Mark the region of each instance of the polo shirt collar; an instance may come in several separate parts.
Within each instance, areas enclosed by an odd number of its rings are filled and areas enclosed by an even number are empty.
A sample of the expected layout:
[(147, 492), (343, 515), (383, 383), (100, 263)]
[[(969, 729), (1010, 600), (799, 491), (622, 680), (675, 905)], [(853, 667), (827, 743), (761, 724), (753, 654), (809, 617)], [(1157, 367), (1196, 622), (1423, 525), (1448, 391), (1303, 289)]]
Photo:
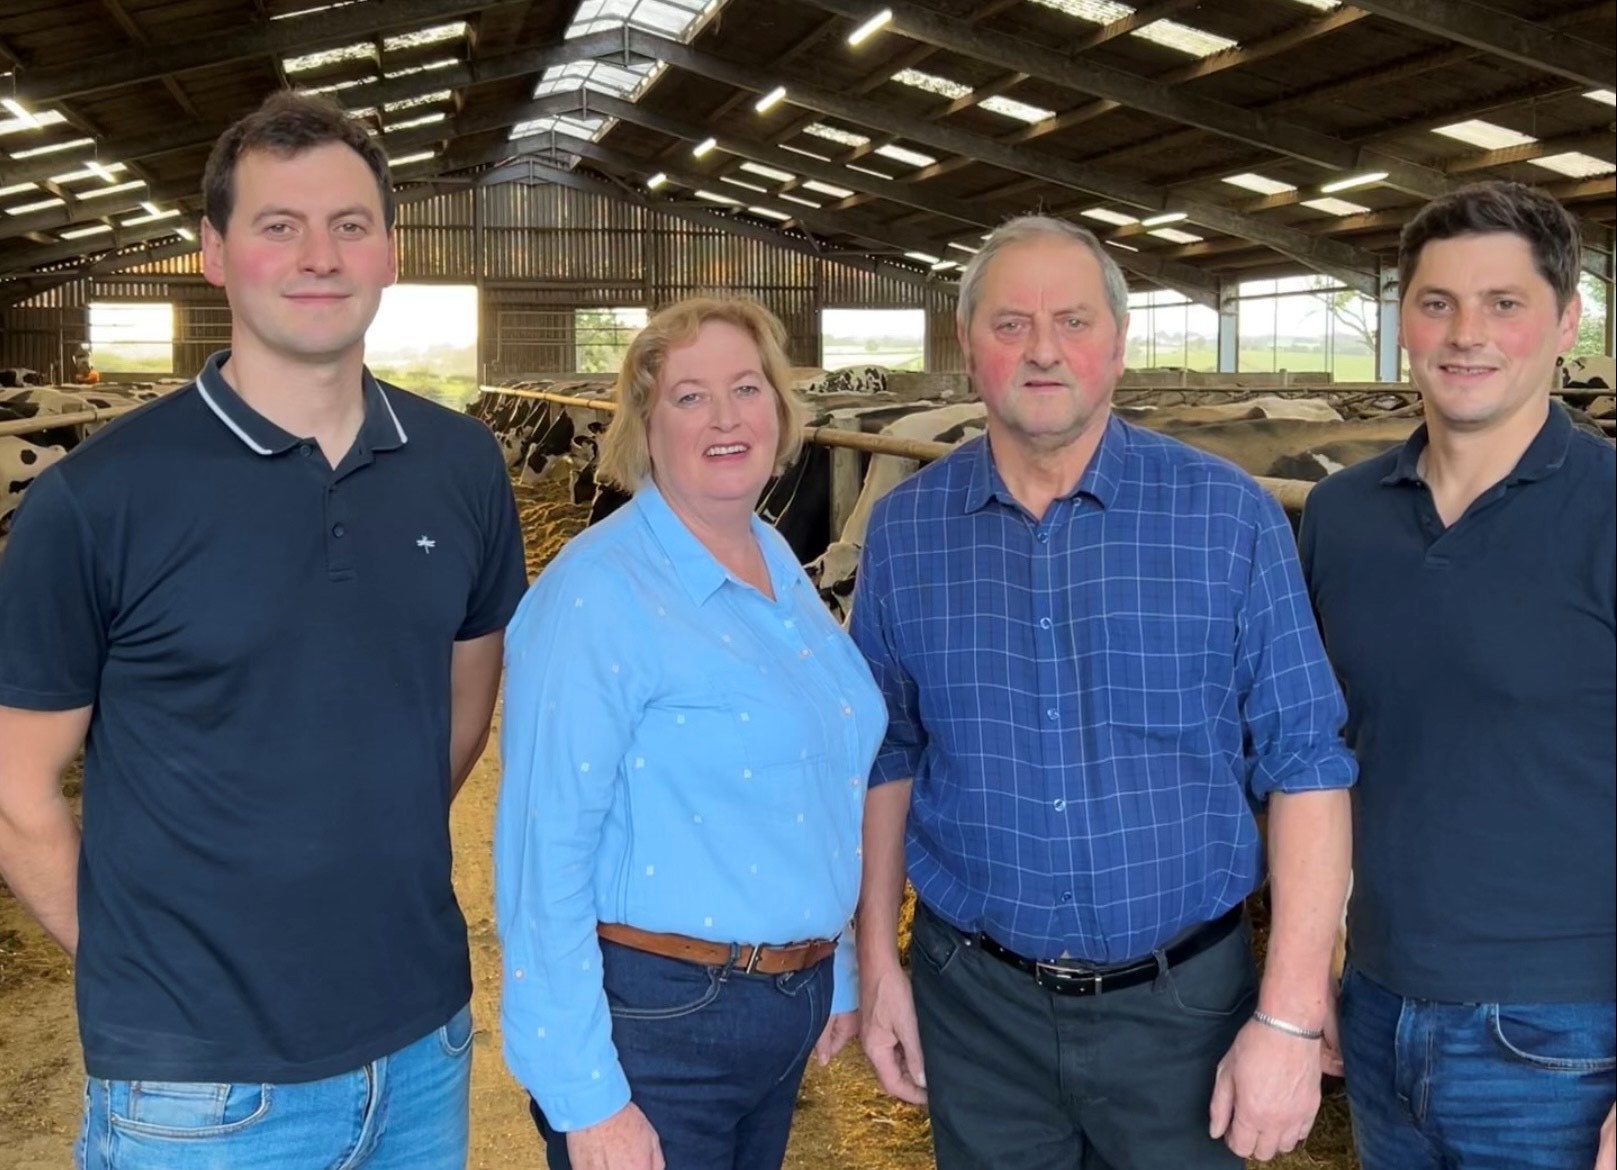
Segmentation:
[[(1530, 482), (1545, 478), (1560, 469), (1566, 461), (1574, 427), (1567, 412), (1552, 401), (1548, 404), (1546, 420), (1505, 481), (1505, 485)], [(1393, 470), (1380, 481), (1385, 485), (1421, 482), (1418, 468), (1420, 456), (1430, 441), (1427, 424), (1421, 423), (1402, 446)]]
[[(1126, 452), (1130, 442), (1127, 425), (1109, 414), (1103, 435), (1094, 455), (1073, 490), (1061, 498), (1087, 494), (1104, 508), (1109, 507), (1115, 498), (1122, 478)], [(980, 510), (994, 498), (1016, 507), (1014, 499), (994, 464), (988, 437), (984, 436), (967, 444), (965, 458), (971, 460), (964, 509), (968, 513)]]
[[(672, 509), (649, 474), (642, 482), (633, 499), (633, 506), (637, 508), (690, 599), (697, 605), (703, 604), (730, 579), (731, 575), (696, 537)], [(767, 523), (754, 513), (751, 518), (751, 528), (757, 540), (770, 576), (777, 603), (784, 600), (786, 591), (802, 579), (796, 561), (785, 562), (775, 540), (770, 539)]]
[[(227, 382), (220, 370), (231, 354), (227, 348), (210, 356), (194, 382), (206, 406), (254, 453), (267, 456), (287, 452), (303, 440), (278, 426), (251, 408)], [(356, 442), (360, 450), (370, 452), (396, 449), (407, 443), (407, 436), (384, 390), (367, 369), (362, 369), (364, 416)]]

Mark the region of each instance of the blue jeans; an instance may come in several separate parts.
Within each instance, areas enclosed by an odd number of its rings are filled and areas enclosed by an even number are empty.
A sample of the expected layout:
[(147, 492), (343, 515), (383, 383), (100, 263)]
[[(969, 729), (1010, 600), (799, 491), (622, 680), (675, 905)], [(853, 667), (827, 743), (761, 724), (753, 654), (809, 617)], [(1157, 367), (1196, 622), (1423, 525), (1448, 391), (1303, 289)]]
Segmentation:
[(1592, 1170), (1601, 1126), (1617, 1095), (1617, 1006), (1611, 1002), (1554, 1004), (1458, 1004), (1405, 999), (1367, 978), (1348, 964), (1339, 999), (1340, 1034), (1355, 1143), (1363, 1170)]
[[(749, 975), (731, 966), (709, 967), (661, 957), (602, 941), (603, 980), (613, 1022), (612, 1037), (633, 1098), (657, 1134), (668, 1170), (778, 1170), (784, 1160), (797, 1093), (812, 1048), (828, 1021), (833, 983), (833, 959), (807, 970), (778, 976)], [(571, 1170), (564, 1134), (555, 1132), (537, 1105), (529, 1107), (544, 1139), (550, 1170)]]
[(464, 1170), (467, 1150), (468, 1100), (472, 1024), (469, 1006), (427, 1036), (356, 1071), (314, 1082), (290, 1084), (228, 1084), (87, 1080), (85, 1119), (75, 1155), (80, 1170)]

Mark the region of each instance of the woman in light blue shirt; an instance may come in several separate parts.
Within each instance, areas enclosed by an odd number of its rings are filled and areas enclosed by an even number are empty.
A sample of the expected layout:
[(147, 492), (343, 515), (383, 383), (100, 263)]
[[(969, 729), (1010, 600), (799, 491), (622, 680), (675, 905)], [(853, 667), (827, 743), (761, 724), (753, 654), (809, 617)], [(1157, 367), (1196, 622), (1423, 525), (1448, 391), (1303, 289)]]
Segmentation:
[(635, 490), (633, 501), (571, 541), (532, 586), (507, 630), (502, 783), (495, 834), (497, 924), (504, 948), (502, 1018), (506, 1063), (530, 1095), (552, 1170), (575, 1166), (619, 1170), (762, 1170), (782, 1164), (797, 1090), (811, 1051), (825, 1062), (858, 1030), (851, 919), (858, 894), (865, 778), (886, 726), (885, 707), (860, 654), (826, 611), (783, 538), (753, 513), (763, 487), (799, 450), (801, 412), (791, 395), (782, 324), (752, 302), (693, 299), (661, 310), (631, 344), (618, 384), (619, 409), (602, 440), (597, 478)]

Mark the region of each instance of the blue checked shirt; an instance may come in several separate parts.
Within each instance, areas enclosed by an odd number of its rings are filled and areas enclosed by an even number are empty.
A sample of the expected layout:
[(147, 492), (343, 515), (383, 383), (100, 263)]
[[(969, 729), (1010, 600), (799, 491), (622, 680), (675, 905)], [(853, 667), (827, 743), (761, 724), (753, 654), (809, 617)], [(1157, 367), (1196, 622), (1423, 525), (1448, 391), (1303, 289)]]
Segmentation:
[(1110, 964), (1140, 958), (1187, 928), (1215, 918), (1253, 891), (1264, 869), (1253, 809), (1271, 793), (1347, 787), (1356, 779), (1354, 762), (1339, 736), (1346, 708), (1318, 636), (1284, 511), (1252, 479), (1226, 462), (1114, 418), (1076, 489), (1036, 520), (1015, 502), (993, 465), (986, 439), (975, 439), (906, 480), (875, 505), (862, 557), (850, 629), (888, 700), (889, 728), (871, 783), (914, 778), (905, 846), (910, 877), (921, 899), (961, 930), (986, 932), (1023, 956)]

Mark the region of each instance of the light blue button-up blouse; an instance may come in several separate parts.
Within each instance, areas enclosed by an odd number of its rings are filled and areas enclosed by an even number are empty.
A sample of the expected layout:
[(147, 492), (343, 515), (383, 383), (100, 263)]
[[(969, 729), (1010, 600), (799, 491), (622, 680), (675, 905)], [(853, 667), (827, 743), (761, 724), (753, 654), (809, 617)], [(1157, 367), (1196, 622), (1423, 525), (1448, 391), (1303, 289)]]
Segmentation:
[(559, 1130), (597, 1124), (624, 1106), (631, 1095), (613, 1045), (595, 927), (599, 920), (726, 943), (775, 943), (838, 936), (833, 1012), (854, 1009), (857, 989), (849, 922), (859, 893), (861, 818), (869, 768), (886, 729), (885, 705), (858, 650), (825, 609), (783, 538), (756, 517), (753, 522), (775, 594), (774, 602), (727, 572), (693, 536), (649, 480), (628, 505), (570, 541), (527, 593), (507, 630), (505, 698), (500, 742), (503, 770), (495, 833), (496, 918), (504, 949), (502, 1020), (506, 1063)]

